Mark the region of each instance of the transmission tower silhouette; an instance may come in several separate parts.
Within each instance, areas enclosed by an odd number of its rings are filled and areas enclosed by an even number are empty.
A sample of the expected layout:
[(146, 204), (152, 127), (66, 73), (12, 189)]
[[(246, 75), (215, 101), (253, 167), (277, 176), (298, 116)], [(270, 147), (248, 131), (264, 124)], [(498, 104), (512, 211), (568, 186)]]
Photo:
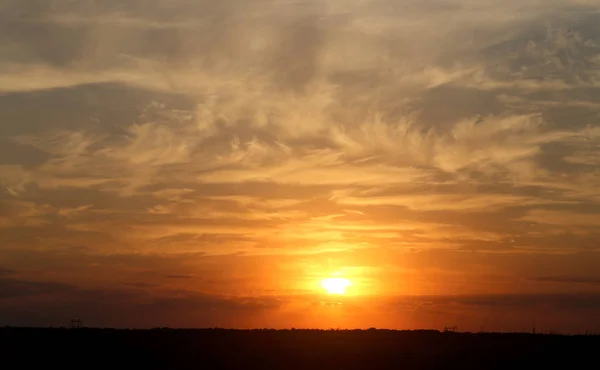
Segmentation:
[(81, 320), (79, 319), (71, 319), (71, 328), (76, 329), (82, 328), (81, 327)]
[(444, 327), (444, 332), (455, 332), (457, 328), (456, 326), (448, 326)]

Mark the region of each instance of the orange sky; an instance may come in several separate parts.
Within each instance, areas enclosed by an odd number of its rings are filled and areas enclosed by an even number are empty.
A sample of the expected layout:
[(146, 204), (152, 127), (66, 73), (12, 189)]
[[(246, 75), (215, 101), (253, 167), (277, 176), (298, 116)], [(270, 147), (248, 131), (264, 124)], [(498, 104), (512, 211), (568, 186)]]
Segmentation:
[[(57, 0), (45, 2), (8, 1), (0, 5), (0, 267), (0, 325), (67, 325), (75, 315), (91, 326), (144, 327), (160, 326), (441, 328), (455, 325), (464, 330), (510, 330), (600, 331), (600, 171), (600, 21), (597, 1), (555, 0), (502, 1), (319, 0), (209, 1), (157, 0), (150, 4), (119, 0), (95, 2)], [(353, 282), (343, 297), (327, 296), (320, 281), (335, 274)]]

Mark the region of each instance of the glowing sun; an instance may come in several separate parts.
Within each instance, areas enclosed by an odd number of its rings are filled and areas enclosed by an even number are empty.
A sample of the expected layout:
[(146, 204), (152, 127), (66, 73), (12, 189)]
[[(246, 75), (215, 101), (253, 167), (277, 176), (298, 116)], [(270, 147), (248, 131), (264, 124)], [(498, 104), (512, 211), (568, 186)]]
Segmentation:
[(347, 279), (343, 278), (329, 278), (322, 280), (321, 285), (326, 290), (328, 294), (344, 294), (347, 287), (352, 286), (351, 282)]

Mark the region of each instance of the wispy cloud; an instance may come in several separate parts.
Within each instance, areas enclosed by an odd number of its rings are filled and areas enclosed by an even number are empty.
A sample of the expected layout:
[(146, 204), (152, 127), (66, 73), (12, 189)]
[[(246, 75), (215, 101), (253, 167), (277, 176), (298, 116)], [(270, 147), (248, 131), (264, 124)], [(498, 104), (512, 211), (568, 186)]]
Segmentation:
[(596, 284), (600, 284), (600, 278), (580, 276), (545, 276), (541, 277), (536, 277), (531, 279), (531, 280), (540, 282), (559, 283), (585, 284), (590, 284), (594, 285)]
[(560, 225), (564, 226), (567, 225), (585, 227), (592, 227), (600, 225), (599, 212), (584, 213), (582, 212), (578, 213), (568, 210), (559, 211), (557, 210), (531, 210), (529, 214), (523, 217), (523, 220), (550, 225)]

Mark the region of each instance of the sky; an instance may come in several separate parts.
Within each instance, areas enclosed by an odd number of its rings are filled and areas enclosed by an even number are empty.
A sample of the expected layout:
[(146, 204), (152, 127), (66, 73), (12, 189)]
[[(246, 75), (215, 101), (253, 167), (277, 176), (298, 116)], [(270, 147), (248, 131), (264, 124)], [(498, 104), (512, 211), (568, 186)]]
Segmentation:
[[(355, 328), (436, 329), (455, 325), (462, 331), (600, 332), (600, 0), (102, 0), (0, 0), (0, 325), (67, 326), (76, 316), (87, 326), (118, 327)], [(332, 275), (352, 282), (343, 296), (327, 295), (319, 283)]]

